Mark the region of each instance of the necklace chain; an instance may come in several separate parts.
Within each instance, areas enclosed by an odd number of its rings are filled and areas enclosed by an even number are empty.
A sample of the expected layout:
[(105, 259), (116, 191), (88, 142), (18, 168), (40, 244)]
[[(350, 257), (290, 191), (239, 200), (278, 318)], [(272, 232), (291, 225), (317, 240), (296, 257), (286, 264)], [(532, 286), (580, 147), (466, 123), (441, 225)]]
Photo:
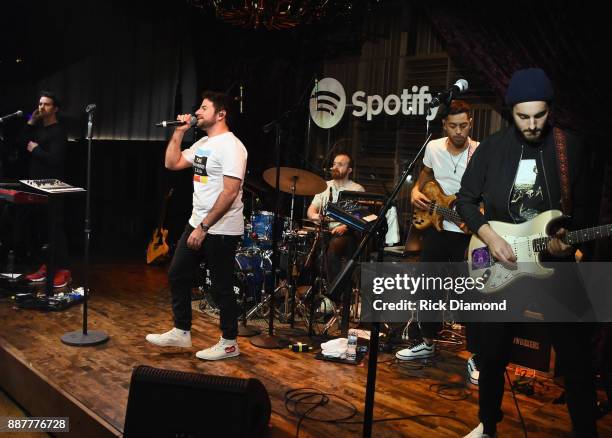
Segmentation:
[(467, 147), (459, 156), (456, 162), (454, 161), (453, 156), (447, 149), (447, 151), (450, 157), (454, 167), (454, 169), (453, 173), (456, 174), (457, 168), (460, 162), (463, 155), (468, 149)]

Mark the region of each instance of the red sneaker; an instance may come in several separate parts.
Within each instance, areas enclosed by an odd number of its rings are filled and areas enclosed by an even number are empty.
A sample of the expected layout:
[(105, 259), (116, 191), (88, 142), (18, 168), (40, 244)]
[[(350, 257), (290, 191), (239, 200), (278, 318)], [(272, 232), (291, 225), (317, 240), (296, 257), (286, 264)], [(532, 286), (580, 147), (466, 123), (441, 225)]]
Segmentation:
[(58, 288), (66, 286), (71, 279), (71, 274), (69, 270), (65, 270), (61, 269), (56, 271), (54, 278), (53, 285), (56, 288)]
[(39, 269), (35, 272), (25, 276), (25, 277), (28, 281), (35, 282), (40, 282), (45, 280), (46, 278), (47, 272), (46, 265), (42, 264)]

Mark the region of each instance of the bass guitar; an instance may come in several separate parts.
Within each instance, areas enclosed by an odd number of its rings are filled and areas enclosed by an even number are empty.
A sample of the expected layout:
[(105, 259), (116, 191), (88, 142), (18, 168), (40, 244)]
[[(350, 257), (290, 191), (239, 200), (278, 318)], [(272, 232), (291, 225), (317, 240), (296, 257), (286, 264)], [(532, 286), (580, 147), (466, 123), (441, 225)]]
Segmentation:
[(438, 231), (443, 231), (443, 221), (447, 220), (454, 223), (460, 227), (467, 234), (468, 230), (459, 214), (453, 207), (456, 197), (453, 195), (445, 195), (437, 180), (432, 180), (425, 183), (421, 191), (430, 201), (429, 205), (427, 210), (413, 209), (412, 224), (419, 230), (423, 230), (433, 226)]

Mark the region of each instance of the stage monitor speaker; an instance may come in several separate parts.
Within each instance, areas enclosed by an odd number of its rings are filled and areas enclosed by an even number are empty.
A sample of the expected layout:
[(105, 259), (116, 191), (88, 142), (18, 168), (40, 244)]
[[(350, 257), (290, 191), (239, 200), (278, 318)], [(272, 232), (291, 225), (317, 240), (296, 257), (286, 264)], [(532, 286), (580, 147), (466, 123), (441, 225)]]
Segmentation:
[(271, 412), (270, 397), (260, 380), (227, 377), (160, 369), (147, 366), (138, 366), (133, 371), (130, 386), (123, 436), (127, 438), (156, 437), (180, 437), (184, 438), (201, 437), (260, 437), (266, 435)]

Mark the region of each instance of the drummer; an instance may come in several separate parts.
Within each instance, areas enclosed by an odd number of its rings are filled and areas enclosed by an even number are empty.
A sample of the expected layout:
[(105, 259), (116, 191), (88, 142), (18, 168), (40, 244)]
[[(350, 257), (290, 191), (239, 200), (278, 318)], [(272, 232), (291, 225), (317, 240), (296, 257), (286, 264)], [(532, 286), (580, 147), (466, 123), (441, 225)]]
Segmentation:
[[(332, 179), (326, 182), (328, 188), (314, 197), (307, 211), (308, 219), (315, 221), (321, 220), (321, 215), (331, 197), (331, 202), (337, 202), (340, 191), (365, 191), (364, 187), (349, 179), (352, 172), (353, 160), (347, 153), (340, 153), (334, 157), (331, 173)], [(331, 239), (326, 251), (326, 275), (328, 284), (332, 283), (340, 272), (345, 261), (354, 253), (357, 243), (357, 236), (345, 225), (338, 222), (330, 222), (328, 225), (331, 232)], [(339, 287), (337, 295), (330, 298), (339, 303), (345, 291), (350, 292), (351, 282), (347, 282)]]

